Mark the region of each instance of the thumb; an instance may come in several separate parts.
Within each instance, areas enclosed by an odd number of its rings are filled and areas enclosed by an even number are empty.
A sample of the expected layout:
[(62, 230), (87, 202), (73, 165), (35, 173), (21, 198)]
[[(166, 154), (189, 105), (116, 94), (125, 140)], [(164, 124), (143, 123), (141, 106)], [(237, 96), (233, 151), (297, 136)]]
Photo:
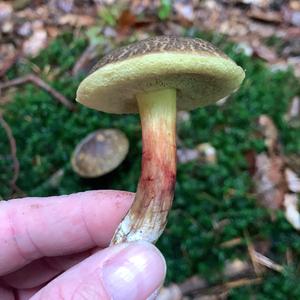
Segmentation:
[(163, 257), (156, 247), (146, 242), (136, 242), (117, 245), (99, 251), (64, 273), (52, 281), (31, 298), (31, 300), (54, 299), (72, 299), (76, 300), (91, 299), (101, 299), (106, 300), (110, 299), (117, 300), (127, 299), (134, 300), (145, 300), (155, 292), (161, 285), (164, 279), (166, 268), (165, 261)]

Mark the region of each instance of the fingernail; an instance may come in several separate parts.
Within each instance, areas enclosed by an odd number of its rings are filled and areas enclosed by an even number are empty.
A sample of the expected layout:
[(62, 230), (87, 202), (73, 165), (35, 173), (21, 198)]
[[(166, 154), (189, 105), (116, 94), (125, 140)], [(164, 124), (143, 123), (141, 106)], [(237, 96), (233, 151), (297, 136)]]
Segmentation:
[(110, 297), (114, 300), (132, 299), (133, 300), (145, 299), (151, 295), (152, 295), (155, 290), (160, 287), (165, 276), (166, 269), (165, 260), (157, 249), (151, 244), (143, 242), (129, 243), (127, 247), (105, 263), (103, 269), (103, 279), (106, 290)]
[(161, 288), (156, 289), (146, 300), (155, 300), (157, 297), (159, 293), (160, 289)]

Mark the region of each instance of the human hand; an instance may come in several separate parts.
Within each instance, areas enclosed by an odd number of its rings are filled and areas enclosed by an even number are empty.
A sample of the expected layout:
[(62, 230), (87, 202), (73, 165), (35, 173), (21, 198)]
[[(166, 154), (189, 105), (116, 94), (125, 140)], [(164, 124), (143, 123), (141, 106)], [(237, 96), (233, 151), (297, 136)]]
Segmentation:
[(0, 300), (6, 300), (17, 299), (22, 300), (33, 299), (31, 300), (82, 299), (94, 300), (118, 299), (137, 300), (148, 299), (159, 288), (163, 281), (166, 269), (164, 259), (158, 250), (152, 245), (144, 242), (128, 243), (106, 248), (110, 241), (117, 226), (128, 210), (133, 200), (134, 194), (126, 192), (114, 191), (92, 191), (65, 196), (42, 198), (28, 198), (6, 201), (0, 201)]

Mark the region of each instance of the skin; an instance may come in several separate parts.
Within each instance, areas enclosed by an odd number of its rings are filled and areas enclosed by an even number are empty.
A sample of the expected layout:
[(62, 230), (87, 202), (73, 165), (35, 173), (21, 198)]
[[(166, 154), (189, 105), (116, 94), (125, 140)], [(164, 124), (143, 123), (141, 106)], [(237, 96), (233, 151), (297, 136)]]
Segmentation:
[(155, 247), (147, 243), (128, 243), (106, 248), (116, 228), (132, 203), (135, 194), (119, 191), (92, 191), (66, 196), (43, 198), (27, 198), (0, 202), (0, 300), (20, 299), (18, 300), (54, 299), (146, 299), (161, 285), (165, 275), (165, 263), (161, 255)]

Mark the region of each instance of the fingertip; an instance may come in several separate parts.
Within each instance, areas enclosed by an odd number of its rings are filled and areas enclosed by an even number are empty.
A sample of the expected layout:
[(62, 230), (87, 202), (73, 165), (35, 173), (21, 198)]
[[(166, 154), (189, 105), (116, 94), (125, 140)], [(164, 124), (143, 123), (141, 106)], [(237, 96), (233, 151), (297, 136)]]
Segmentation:
[(103, 190), (99, 191), (93, 191), (83, 195), (81, 199), (82, 215), (85, 220), (86, 225), (96, 245), (103, 248), (108, 246), (111, 239), (118, 225), (129, 209), (134, 199), (134, 193), (124, 191)]
[(87, 259), (64, 273), (51, 282), (31, 299), (56, 299), (57, 295), (63, 295), (64, 299), (73, 299), (74, 294), (79, 299), (101, 299), (106, 300), (110, 299), (119, 300), (127, 299), (136, 300), (143, 300), (149, 297), (162, 285), (166, 272), (166, 266), (164, 258), (156, 247), (150, 244), (143, 242), (134, 242), (130, 243), (116, 245), (97, 252)]
[(135, 242), (133, 243), (129, 243), (127, 247), (111, 260), (106, 261), (103, 266), (103, 284), (108, 295), (113, 299), (121, 300), (126, 299), (146, 299), (156, 291), (161, 285), (165, 277), (166, 271), (166, 266), (165, 259), (157, 248), (152, 244), (145, 242)]

